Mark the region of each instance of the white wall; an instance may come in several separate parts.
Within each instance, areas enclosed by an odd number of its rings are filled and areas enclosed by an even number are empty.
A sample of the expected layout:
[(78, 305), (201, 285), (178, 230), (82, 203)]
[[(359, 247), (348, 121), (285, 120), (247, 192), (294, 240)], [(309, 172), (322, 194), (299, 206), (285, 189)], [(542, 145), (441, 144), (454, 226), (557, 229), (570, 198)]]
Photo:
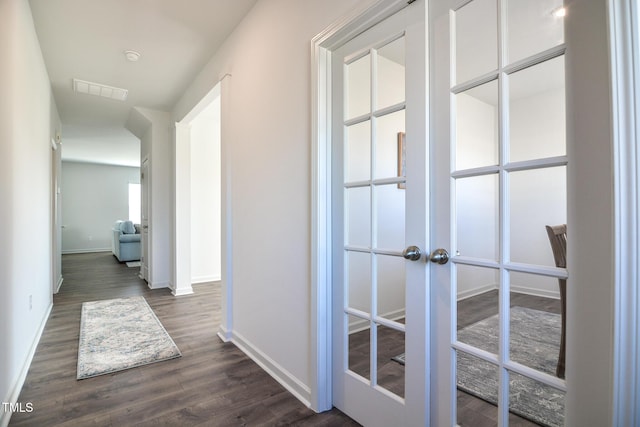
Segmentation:
[[(510, 216), (511, 260), (517, 262), (551, 266), (555, 265), (552, 252), (544, 226), (567, 223), (566, 168), (551, 168), (510, 173)], [(565, 111), (564, 88), (555, 89), (511, 100), (509, 109), (511, 152), (511, 158), (517, 161), (565, 154)], [(457, 216), (458, 238), (456, 250), (460, 255), (498, 260), (497, 236), (498, 232), (498, 175), (488, 175), (483, 177), (459, 179), (457, 183)], [(497, 112), (494, 104), (466, 94), (456, 96), (457, 108), (457, 140), (462, 152), (457, 152), (457, 168), (461, 169), (495, 164), (497, 157)], [(463, 298), (494, 288), (496, 276), (492, 269), (460, 268), (458, 276), (458, 297)], [(543, 296), (559, 297), (558, 280), (545, 277), (514, 273), (511, 277), (511, 290)]]
[(191, 123), (190, 141), (191, 157), (191, 283), (198, 283), (216, 281), (221, 279), (221, 180), (220, 137), (220, 97), (217, 97), (210, 106), (200, 113)]
[[(401, 251), (407, 246), (405, 239), (405, 190), (398, 188), (397, 184), (375, 187), (377, 202), (377, 248)], [(378, 256), (376, 270), (378, 285), (378, 315), (396, 320), (405, 316), (405, 259), (396, 257)], [(376, 138), (376, 163), (373, 171), (375, 178), (389, 178), (398, 176), (397, 166), (398, 162), (397, 133), (405, 131), (405, 115), (403, 110), (377, 119), (375, 126)], [(369, 180), (371, 173), (371, 123), (364, 122), (347, 129), (345, 144), (345, 181)], [(369, 221), (371, 204), (369, 187), (348, 190), (347, 207), (347, 238), (350, 244), (368, 247), (371, 243), (371, 226)], [(353, 253), (348, 257), (349, 291), (349, 306), (371, 313), (371, 286), (372, 274), (370, 256), (366, 254)], [(370, 62), (361, 60), (349, 65), (347, 86), (349, 111), (357, 111), (357, 115), (369, 111), (370, 78)], [(383, 105), (392, 105), (404, 99), (404, 88), (405, 69), (403, 65), (378, 55), (377, 69), (380, 82), (384, 82), (377, 101), (394, 100)], [(362, 323), (353, 318), (354, 323), (350, 325), (352, 331), (362, 330)]]
[[(38, 339), (52, 303), (52, 211), (51, 207), (52, 167), (51, 139), (60, 131), (61, 127), (33, 23), (28, 1), (7, 0), (0, 2), (0, 57), (0, 145), (0, 198), (2, 202), (0, 221), (3, 227), (3, 235), (0, 241), (0, 286), (2, 294), (0, 301), (0, 397), (3, 402), (16, 402)], [(0, 425), (6, 425), (9, 415), (0, 410)]]
[(128, 183), (140, 184), (140, 168), (132, 167), (72, 162), (64, 161), (62, 165), (62, 208), (63, 226), (62, 249), (63, 253), (110, 251), (112, 240), (112, 227), (116, 220), (129, 220), (128, 191)]
[(186, 91), (174, 110), (174, 121), (180, 121), (214, 86), (227, 73), (232, 74), (229, 98), (222, 103), (229, 103), (228, 122), (222, 121), (223, 132), (230, 138), (221, 142), (230, 151), (233, 224), (233, 336), (255, 357), (267, 362), (274, 372), (304, 399), (310, 399), (310, 272), (310, 220), (311, 154), (310, 41), (317, 34), (362, 1), (352, 0), (307, 1), (287, 0), (261, 0), (256, 5)]
[(141, 162), (148, 158), (149, 164), (148, 176), (145, 181), (149, 188), (149, 238), (148, 246), (149, 288), (170, 287), (171, 233), (170, 225), (171, 211), (171, 184), (170, 180), (172, 169), (169, 161), (170, 145), (170, 118), (168, 113), (144, 108), (136, 107), (132, 111), (125, 127), (141, 140)]

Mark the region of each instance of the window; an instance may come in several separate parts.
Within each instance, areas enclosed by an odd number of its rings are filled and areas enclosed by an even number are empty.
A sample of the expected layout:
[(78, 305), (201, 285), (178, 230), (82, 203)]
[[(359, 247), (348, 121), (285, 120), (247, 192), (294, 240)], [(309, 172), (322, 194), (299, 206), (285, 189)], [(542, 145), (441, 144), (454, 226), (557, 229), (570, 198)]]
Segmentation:
[(141, 223), (141, 184), (129, 183), (129, 187), (128, 191), (129, 195), (129, 219), (135, 224)]

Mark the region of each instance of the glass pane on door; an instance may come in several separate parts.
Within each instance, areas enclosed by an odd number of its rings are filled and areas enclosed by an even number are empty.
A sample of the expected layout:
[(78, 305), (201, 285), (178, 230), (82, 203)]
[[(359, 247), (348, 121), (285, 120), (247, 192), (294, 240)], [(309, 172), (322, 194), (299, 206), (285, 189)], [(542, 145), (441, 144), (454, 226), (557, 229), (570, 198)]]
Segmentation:
[(406, 290), (406, 262), (403, 258), (395, 256), (377, 255), (377, 315), (386, 319), (404, 323)]
[(371, 79), (371, 57), (369, 54), (357, 60), (346, 65), (345, 69), (346, 85), (345, 107), (346, 109), (346, 119), (350, 119), (364, 115), (370, 112), (371, 108), (371, 93), (370, 89)]
[(499, 190), (497, 173), (457, 179), (455, 183), (456, 232), (457, 239), (455, 250), (457, 255), (494, 260), (498, 259)]
[(403, 102), (405, 98), (405, 36), (400, 38), (382, 47), (377, 50), (377, 67), (376, 90), (377, 108), (380, 109), (394, 105)]
[[(511, 413), (517, 416), (521, 419), (520, 423), (529, 421), (535, 423), (530, 425), (537, 425), (560, 426), (564, 425), (564, 410), (565, 392), (559, 390), (548, 385), (524, 376), (514, 372), (510, 372), (509, 403), (509, 409)], [(511, 425), (520, 425), (515, 422)]]
[(376, 145), (375, 156), (375, 178), (382, 179), (403, 176), (398, 165), (399, 160), (402, 160), (402, 152), (399, 139), (405, 133), (405, 111), (401, 110), (396, 112), (382, 116), (376, 119), (375, 132)]
[(510, 232), (511, 260), (514, 262), (549, 266), (554, 267), (555, 263), (549, 241), (546, 226), (566, 224), (567, 216), (567, 198), (566, 166), (554, 167), (513, 172), (509, 174), (509, 180), (510, 188), (509, 192), (511, 220)]
[(509, 75), (509, 104), (510, 158), (511, 162), (566, 155), (565, 102), (564, 67), (564, 57), (559, 57)]
[(377, 346), (378, 351), (377, 356), (377, 381), (378, 385), (400, 397), (405, 397), (405, 363), (404, 359), (405, 351), (405, 336), (404, 332), (382, 325), (378, 325), (377, 334), (378, 339)]
[(456, 83), (462, 83), (497, 69), (498, 63), (497, 0), (474, 0), (455, 12), (455, 25)]
[(369, 180), (371, 176), (371, 147), (370, 143), (371, 139), (371, 122), (368, 120), (347, 127), (345, 146), (345, 172), (346, 182), (356, 182)]
[(370, 379), (370, 367), (369, 369), (371, 336), (370, 331), (370, 324), (368, 320), (356, 316), (348, 315), (348, 369), (358, 375), (366, 379)]
[(514, 62), (556, 46), (564, 42), (564, 30), (563, 19), (566, 13), (562, 0), (509, 0), (507, 4), (508, 18), (507, 24), (508, 32), (508, 48), (509, 62)]
[(458, 391), (457, 396), (457, 417), (460, 426), (485, 426), (489, 427), (498, 425), (498, 413), (497, 408), (499, 384), (499, 371), (498, 366), (459, 350), (456, 354), (456, 383)]
[(455, 124), (455, 166), (457, 170), (462, 170), (498, 164), (499, 133), (498, 122), (499, 115), (498, 104), (498, 82), (495, 80), (460, 93), (455, 96), (456, 109)]

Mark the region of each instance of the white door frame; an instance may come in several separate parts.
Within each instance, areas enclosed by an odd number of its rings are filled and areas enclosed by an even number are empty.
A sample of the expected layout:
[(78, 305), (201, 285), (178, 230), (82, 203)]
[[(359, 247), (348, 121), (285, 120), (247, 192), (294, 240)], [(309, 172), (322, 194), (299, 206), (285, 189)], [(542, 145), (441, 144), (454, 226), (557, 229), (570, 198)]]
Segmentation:
[(374, 3), (359, 7), (318, 34), (311, 42), (312, 102), (312, 166), (311, 211), (312, 217), (311, 276), (311, 328), (310, 333), (311, 355), (311, 408), (317, 411), (332, 409), (332, 312), (331, 261), (332, 257), (331, 242), (331, 129), (331, 52), (360, 33), (389, 17), (407, 5), (407, 0), (379, 0)]
[(62, 245), (62, 228), (61, 215), (62, 211), (61, 204), (61, 150), (60, 135), (56, 132), (56, 139), (51, 138), (52, 156), (51, 154), (52, 174), (52, 232), (52, 251), (51, 255), (52, 263), (51, 269), (52, 283), (52, 294), (58, 293), (62, 285), (63, 279), (61, 267)]
[(640, 181), (640, 153), (638, 149), (640, 142), (640, 46), (640, 8), (635, 0), (610, 0), (608, 4), (611, 58), (613, 141), (614, 163), (614, 209), (616, 213), (614, 257), (617, 262), (615, 280), (614, 356), (613, 425), (640, 425), (640, 341), (638, 337), (640, 330), (640, 242), (637, 237), (640, 230)]

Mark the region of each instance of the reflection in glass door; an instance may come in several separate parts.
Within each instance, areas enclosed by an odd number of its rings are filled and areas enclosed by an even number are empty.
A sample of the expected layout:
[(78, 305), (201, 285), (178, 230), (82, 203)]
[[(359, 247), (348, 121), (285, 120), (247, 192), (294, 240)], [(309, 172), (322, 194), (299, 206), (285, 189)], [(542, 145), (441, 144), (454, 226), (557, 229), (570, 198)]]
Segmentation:
[(453, 403), (453, 425), (564, 425), (564, 377), (564, 291), (567, 275), (563, 258), (566, 245), (558, 244), (547, 231), (547, 227), (566, 227), (561, 239), (566, 239), (567, 205), (565, 122), (563, 16), (562, 0), (472, 0), (453, 2), (446, 18), (451, 29), (449, 100), (450, 104), (450, 169), (447, 177), (450, 183), (451, 216), (450, 239), (453, 255), (450, 273), (452, 321), (451, 332), (452, 388), (458, 392)]

